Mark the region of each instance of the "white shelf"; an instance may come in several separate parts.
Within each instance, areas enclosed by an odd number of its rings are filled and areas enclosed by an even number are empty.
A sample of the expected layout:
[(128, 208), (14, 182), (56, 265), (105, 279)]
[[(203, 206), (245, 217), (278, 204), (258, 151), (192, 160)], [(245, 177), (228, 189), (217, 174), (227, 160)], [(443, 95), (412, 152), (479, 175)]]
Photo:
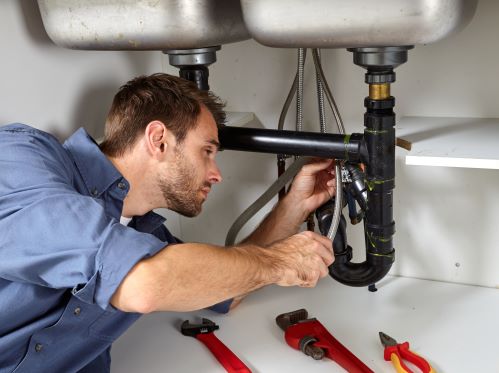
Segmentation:
[(329, 360), (317, 361), (287, 346), (282, 333), (274, 319), (278, 314), (304, 308), (309, 311), (309, 317), (315, 317), (343, 344), (376, 373), (395, 373), (394, 367), (383, 359), (383, 350), (377, 332), (382, 331), (402, 342), (408, 341), (413, 351), (425, 357), (437, 372), (467, 373), (472, 372), (499, 372), (499, 355), (497, 351), (497, 332), (499, 328), (499, 289), (488, 288), (398, 277), (387, 277), (377, 284), (379, 290), (372, 294), (365, 289), (343, 286), (329, 277), (322, 280), (316, 288), (287, 288), (271, 286), (251, 294), (242, 304), (228, 315), (220, 315), (208, 310), (186, 313), (162, 312), (144, 316), (135, 324), (112, 346), (112, 373), (132, 373), (140, 371), (151, 373), (176, 372), (192, 372), (221, 373), (225, 371), (206, 348), (193, 338), (182, 336), (179, 330), (182, 320), (200, 321), (199, 317), (206, 317), (217, 323), (221, 328), (214, 333), (256, 373), (261, 372), (345, 372), (340, 366)]
[(406, 164), (412, 165), (492, 169), (499, 169), (499, 119), (479, 118), (418, 117), (417, 117), (404, 117), (396, 125), (396, 136), (410, 142), (412, 146), (411, 150), (406, 156)]
[(226, 121), (228, 126), (245, 127), (260, 128), (264, 127), (256, 115), (252, 112), (226, 112)]

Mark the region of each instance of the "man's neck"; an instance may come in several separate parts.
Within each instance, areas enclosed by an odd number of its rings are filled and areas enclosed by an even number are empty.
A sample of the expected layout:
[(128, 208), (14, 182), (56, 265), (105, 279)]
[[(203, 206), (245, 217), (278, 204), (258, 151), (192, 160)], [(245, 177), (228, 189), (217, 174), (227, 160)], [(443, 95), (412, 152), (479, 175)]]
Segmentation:
[(107, 157), (110, 161), (129, 183), (129, 190), (127, 195), (123, 201), (123, 205), (122, 216), (127, 217), (140, 216), (145, 214), (155, 208), (153, 201), (149, 198), (152, 194), (150, 190), (148, 179), (147, 164), (141, 161), (139, 157), (134, 157), (134, 153), (128, 153), (120, 157)]

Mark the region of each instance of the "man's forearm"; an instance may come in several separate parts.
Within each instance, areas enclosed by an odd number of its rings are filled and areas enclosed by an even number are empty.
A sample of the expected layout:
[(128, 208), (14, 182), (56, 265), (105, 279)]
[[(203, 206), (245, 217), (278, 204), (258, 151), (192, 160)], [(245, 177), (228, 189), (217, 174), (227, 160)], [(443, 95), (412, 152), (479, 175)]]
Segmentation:
[(113, 297), (112, 304), (121, 310), (146, 313), (154, 311), (189, 311), (204, 308), (225, 300), (250, 292), (275, 281), (274, 275), (276, 271), (272, 268), (275, 258), (271, 258), (267, 250), (260, 247), (250, 245), (228, 248), (195, 243), (172, 245), (163, 250), (151, 258), (146, 259), (137, 264), (132, 270)]
[(285, 238), (297, 233), (301, 225), (308, 215), (299, 206), (293, 205), (291, 201), (285, 197), (275, 205), (273, 209), (264, 219), (261, 223), (247, 238), (243, 240), (243, 243), (266, 246), (274, 242)]

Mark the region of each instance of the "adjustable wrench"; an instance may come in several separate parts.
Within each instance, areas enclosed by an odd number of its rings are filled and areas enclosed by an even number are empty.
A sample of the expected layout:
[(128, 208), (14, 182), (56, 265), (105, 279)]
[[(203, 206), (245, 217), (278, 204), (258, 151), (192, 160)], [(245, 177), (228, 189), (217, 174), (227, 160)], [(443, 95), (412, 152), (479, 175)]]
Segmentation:
[(217, 338), (213, 332), (219, 328), (219, 326), (209, 319), (203, 318), (202, 320), (202, 324), (191, 324), (188, 319), (182, 323), (181, 330), (183, 335), (194, 337), (203, 343), (207, 347), (226, 370), (230, 373), (251, 373), (251, 370), (224, 344)]

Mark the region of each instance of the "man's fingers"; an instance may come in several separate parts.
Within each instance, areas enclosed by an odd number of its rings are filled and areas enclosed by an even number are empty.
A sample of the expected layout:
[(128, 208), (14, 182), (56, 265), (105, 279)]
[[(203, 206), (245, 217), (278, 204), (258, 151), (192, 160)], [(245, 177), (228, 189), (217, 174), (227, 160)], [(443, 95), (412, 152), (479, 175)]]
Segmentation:
[(304, 234), (308, 237), (311, 238), (320, 243), (330, 251), (332, 250), (332, 242), (329, 238), (317, 233), (310, 231), (305, 231), (301, 233)]
[(310, 163), (306, 164), (303, 166), (301, 171), (299, 172), (302, 172), (306, 174), (314, 174), (318, 172), (326, 169), (333, 164), (333, 160), (331, 159), (315, 159), (310, 162)]
[(329, 270), (327, 265), (322, 265), (320, 269), (321, 269), (320, 278), (324, 278), (325, 277), (329, 274)]
[(329, 199), (336, 195), (336, 184), (335, 180), (331, 180), (333, 181), (327, 183), (327, 189), (326, 189)]
[(332, 241), (314, 232), (308, 231), (304, 231), (281, 241), (277, 241), (271, 245), (272, 251), (276, 252), (280, 259), (282, 270), (280, 279), (276, 283), (282, 286), (291, 286), (296, 285), (304, 287), (314, 287), (320, 279), (328, 276), (329, 272), (328, 268), (334, 261), (334, 257), (332, 249)]
[(317, 244), (316, 248), (316, 252), (322, 259), (325, 265), (327, 266), (331, 265), (334, 261), (334, 257), (332, 247), (332, 241), (326, 237), (325, 237), (314, 232), (309, 231), (305, 231), (301, 233), (309, 238), (313, 239)]
[(321, 256), (324, 263), (327, 266), (331, 265), (334, 261), (334, 256), (331, 249), (321, 246), (321, 248), (319, 252), (317, 253)]
[(334, 261), (334, 257), (333, 250), (332, 241), (328, 238), (324, 236), (317, 234), (316, 235), (316, 239), (321, 245), (321, 249), (319, 253), (327, 266), (331, 265)]

